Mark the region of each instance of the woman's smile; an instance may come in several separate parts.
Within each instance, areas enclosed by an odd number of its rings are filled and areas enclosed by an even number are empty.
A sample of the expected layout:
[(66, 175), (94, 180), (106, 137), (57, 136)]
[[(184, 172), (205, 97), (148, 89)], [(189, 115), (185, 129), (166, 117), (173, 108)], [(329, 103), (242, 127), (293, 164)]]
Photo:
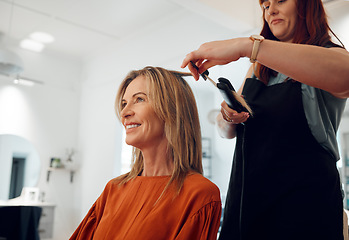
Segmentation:
[(141, 124), (129, 124), (124, 127), (127, 129), (131, 129), (141, 126)]

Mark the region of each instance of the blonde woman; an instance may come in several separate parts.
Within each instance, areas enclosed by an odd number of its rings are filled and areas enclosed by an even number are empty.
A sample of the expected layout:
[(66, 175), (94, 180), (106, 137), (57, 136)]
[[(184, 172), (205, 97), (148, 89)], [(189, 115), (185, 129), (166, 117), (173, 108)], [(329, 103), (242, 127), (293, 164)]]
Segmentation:
[(110, 181), (70, 239), (153, 239), (206, 239), (216, 239), (220, 223), (221, 209), (221, 203), (219, 189), (211, 182), (202, 176), (201, 147), (201, 134), (197, 108), (194, 96), (188, 84), (182, 77), (191, 74), (170, 71), (157, 67), (147, 67), (140, 70), (130, 72), (121, 84), (116, 99), (116, 111), (126, 131), (126, 143), (133, 146), (133, 162), (131, 171)]

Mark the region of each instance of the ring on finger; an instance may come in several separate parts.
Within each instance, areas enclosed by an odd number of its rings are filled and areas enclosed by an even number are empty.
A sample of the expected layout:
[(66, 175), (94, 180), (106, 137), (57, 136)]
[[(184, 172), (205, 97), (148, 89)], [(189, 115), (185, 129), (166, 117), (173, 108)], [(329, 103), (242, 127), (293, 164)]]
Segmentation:
[(227, 121), (227, 122), (234, 123), (234, 120), (229, 117), (225, 112), (223, 109), (222, 113), (223, 119)]

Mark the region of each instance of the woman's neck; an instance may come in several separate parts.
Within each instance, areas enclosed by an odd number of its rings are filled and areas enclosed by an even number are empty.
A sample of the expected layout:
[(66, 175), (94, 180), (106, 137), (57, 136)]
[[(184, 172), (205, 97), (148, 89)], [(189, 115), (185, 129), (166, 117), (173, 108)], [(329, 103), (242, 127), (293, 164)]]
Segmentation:
[(154, 176), (168, 176), (172, 174), (172, 170), (169, 166), (163, 167), (155, 167), (157, 166), (151, 167), (145, 167), (147, 166), (145, 163), (144, 167), (143, 172), (142, 170), (141, 176), (149, 176), (147, 177)]
[(147, 150), (142, 150), (144, 167), (141, 176), (162, 176), (171, 175), (173, 170), (173, 161), (169, 159), (167, 151), (167, 143), (162, 143), (164, 144), (159, 144), (156, 148), (146, 149)]

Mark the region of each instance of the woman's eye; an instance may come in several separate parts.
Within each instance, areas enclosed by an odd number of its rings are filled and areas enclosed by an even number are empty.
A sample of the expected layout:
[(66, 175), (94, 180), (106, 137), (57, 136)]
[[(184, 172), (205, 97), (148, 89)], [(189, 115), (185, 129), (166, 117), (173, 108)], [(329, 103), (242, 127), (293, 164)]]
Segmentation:
[(265, 10), (268, 10), (269, 9), (269, 5), (265, 4), (262, 5)]
[(146, 100), (143, 98), (139, 97), (138, 96), (136, 100), (137, 104), (139, 102), (144, 102)]
[(124, 109), (126, 107), (126, 103), (124, 102), (122, 103), (121, 104), (121, 109)]

